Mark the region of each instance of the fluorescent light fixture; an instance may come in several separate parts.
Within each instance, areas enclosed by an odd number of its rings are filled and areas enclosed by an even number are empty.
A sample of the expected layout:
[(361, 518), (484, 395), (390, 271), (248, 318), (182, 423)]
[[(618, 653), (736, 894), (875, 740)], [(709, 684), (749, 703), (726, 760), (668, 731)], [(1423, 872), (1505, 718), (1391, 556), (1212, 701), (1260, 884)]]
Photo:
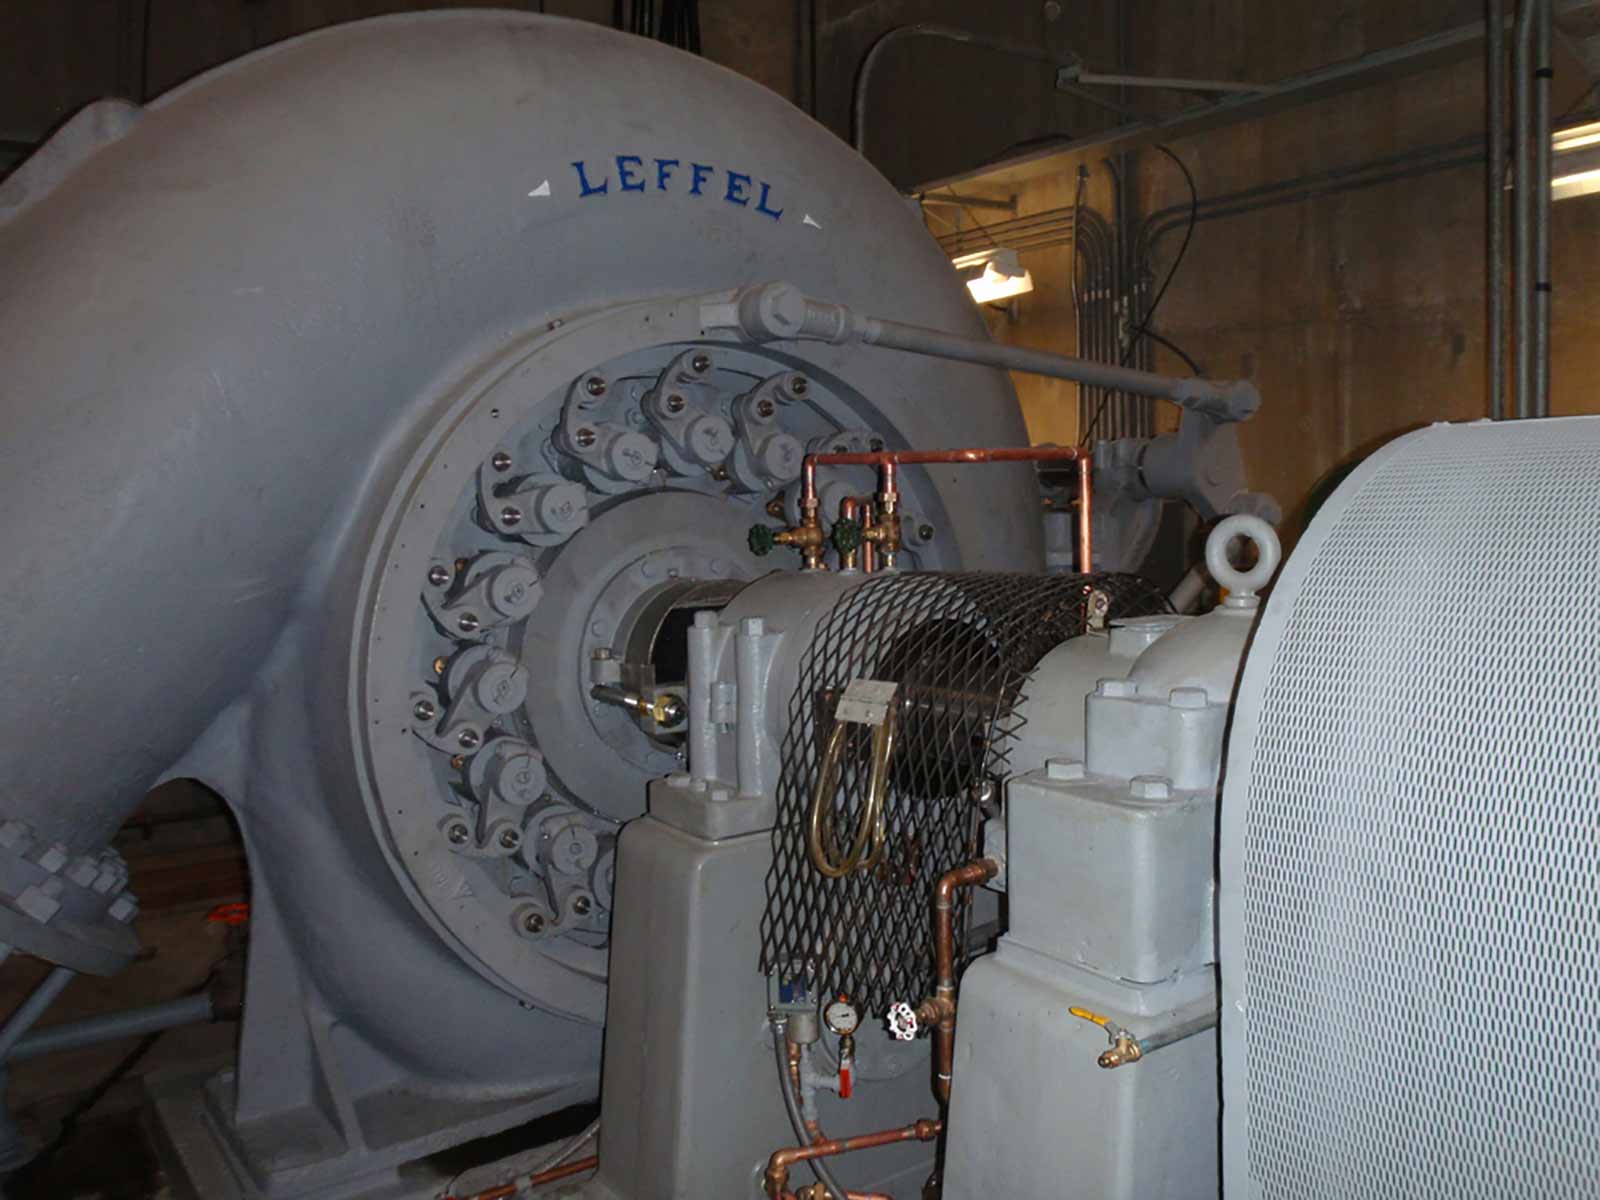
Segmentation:
[(1592, 122), (1554, 131), (1552, 135), (1553, 154), (1551, 188), (1552, 200), (1560, 200), (1600, 192), (1600, 122)]
[(1557, 130), (1552, 133), (1552, 150), (1557, 154), (1600, 143), (1600, 122), (1592, 122)]
[(989, 303), (1007, 299), (1030, 292), (1034, 287), (1031, 275), (1020, 263), (1017, 251), (1005, 248), (997, 247), (953, 258), (952, 264), (965, 282), (975, 303)]

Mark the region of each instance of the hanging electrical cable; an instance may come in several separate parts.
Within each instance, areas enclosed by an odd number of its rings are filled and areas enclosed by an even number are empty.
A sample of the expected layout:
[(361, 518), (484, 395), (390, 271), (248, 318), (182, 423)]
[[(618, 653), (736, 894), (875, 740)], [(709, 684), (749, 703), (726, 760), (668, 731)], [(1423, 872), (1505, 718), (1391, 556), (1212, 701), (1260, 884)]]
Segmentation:
[[(1154, 148), (1166, 155), (1182, 172), (1190, 194), (1189, 219), (1184, 238), (1161, 284), (1139, 324), (1129, 337), (1122, 351), (1119, 365), (1126, 366), (1144, 337), (1185, 256), (1193, 235), (1198, 216), (1199, 202), (1197, 187), (1192, 174), (1179, 157), (1165, 145), (1155, 143)], [(1089, 444), (1104, 412), (1109, 395), (1101, 399), (1094, 416), (1080, 439), (1080, 444)]]

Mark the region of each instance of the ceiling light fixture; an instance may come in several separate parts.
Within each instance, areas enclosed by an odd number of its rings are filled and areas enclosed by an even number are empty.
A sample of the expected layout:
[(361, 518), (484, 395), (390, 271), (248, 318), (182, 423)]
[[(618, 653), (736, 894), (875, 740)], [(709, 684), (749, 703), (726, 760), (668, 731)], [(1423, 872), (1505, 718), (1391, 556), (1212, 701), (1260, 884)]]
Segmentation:
[(1034, 286), (1030, 272), (1020, 264), (1018, 252), (1009, 248), (996, 247), (954, 258), (952, 264), (968, 287), (974, 301), (978, 303), (990, 303), (1012, 298), (1032, 291)]

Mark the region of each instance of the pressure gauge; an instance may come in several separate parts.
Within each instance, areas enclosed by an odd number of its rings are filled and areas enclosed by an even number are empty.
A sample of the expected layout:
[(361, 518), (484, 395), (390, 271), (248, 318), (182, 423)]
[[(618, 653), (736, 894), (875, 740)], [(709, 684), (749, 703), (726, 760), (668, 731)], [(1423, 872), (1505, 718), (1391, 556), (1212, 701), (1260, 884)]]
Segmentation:
[(850, 1036), (859, 1028), (860, 1020), (858, 1012), (847, 1000), (839, 999), (827, 1005), (823, 1014), (825, 1022), (830, 1031), (839, 1036)]

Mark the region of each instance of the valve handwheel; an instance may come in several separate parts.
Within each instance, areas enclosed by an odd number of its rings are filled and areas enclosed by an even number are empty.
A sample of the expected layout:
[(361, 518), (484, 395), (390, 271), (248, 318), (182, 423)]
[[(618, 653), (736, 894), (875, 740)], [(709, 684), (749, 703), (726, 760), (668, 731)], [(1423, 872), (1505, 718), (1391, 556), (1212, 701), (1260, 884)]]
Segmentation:
[(914, 1008), (904, 1001), (891, 1005), (887, 1014), (888, 1029), (894, 1039), (900, 1041), (910, 1041), (915, 1039), (920, 1030), (919, 1022)]
[(776, 544), (775, 531), (772, 527), (762, 524), (755, 524), (750, 527), (748, 534), (748, 545), (752, 554), (758, 557), (763, 557), (771, 553)]
[(836, 550), (843, 554), (848, 554), (858, 549), (863, 541), (863, 528), (859, 521), (841, 518), (832, 527), (831, 539)]

